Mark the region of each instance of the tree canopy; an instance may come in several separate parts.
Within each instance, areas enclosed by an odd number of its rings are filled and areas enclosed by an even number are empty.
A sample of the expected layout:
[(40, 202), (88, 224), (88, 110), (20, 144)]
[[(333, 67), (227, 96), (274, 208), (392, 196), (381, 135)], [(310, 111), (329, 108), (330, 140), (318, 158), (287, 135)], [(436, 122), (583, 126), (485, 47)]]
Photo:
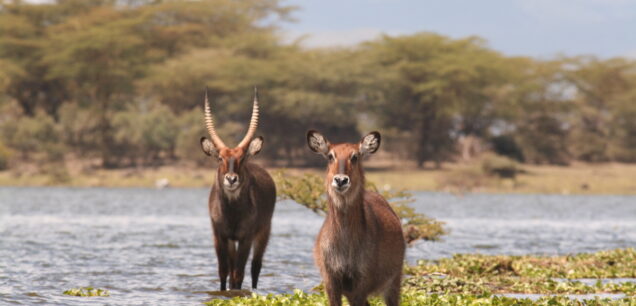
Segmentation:
[(423, 167), (428, 161), (436, 165), (456, 159), (466, 139), (475, 139), (495, 152), (528, 163), (566, 164), (575, 160), (594, 162), (609, 161), (636, 162), (636, 61), (624, 58), (562, 57), (547, 60), (506, 56), (495, 51), (479, 36), (455, 39), (432, 33), (383, 37), (348, 48), (308, 49), (297, 43), (286, 43), (279, 30), (281, 22), (290, 22), (294, 9), (276, 0), (227, 0), (175, 1), (159, 0), (97, 1), (59, 0), (46, 4), (1, 0), (0, 5), (0, 109), (0, 144), (18, 153), (16, 158), (33, 159), (31, 152), (46, 150), (55, 142), (55, 151), (83, 158), (98, 158), (105, 167), (156, 164), (181, 160), (201, 163), (202, 154), (196, 154), (199, 137), (205, 135), (201, 111), (204, 88), (208, 89), (220, 133), (230, 144), (243, 136), (250, 113), (252, 88), (257, 86), (261, 94), (262, 116), (259, 132), (267, 138), (263, 154), (271, 163), (289, 166), (311, 165), (317, 161), (305, 149), (304, 131), (311, 128), (319, 129), (335, 141), (350, 141), (373, 128), (381, 130), (387, 145), (382, 147), (391, 154)]

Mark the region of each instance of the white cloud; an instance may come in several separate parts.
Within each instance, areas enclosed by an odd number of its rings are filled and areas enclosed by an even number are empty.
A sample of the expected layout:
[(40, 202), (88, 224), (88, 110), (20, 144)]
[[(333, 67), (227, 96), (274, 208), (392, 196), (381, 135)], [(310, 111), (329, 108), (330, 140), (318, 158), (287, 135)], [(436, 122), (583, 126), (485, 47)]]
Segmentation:
[(405, 34), (398, 31), (388, 31), (370, 28), (357, 28), (352, 29), (329, 31), (319, 31), (306, 33), (302, 33), (295, 31), (289, 31), (284, 34), (286, 42), (292, 42), (298, 39), (301, 39), (301, 45), (308, 47), (344, 47), (353, 46), (361, 42), (379, 38), (382, 34), (393, 35)]

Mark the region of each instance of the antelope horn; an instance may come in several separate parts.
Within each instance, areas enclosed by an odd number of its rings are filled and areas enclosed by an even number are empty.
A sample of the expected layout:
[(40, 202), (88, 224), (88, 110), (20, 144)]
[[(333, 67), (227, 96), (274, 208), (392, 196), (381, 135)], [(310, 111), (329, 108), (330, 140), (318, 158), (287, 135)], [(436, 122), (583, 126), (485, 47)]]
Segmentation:
[(226, 146), (221, 139), (216, 133), (214, 123), (210, 109), (208, 98), (208, 91), (206, 87), (205, 98), (205, 105), (204, 109), (205, 113), (205, 121), (207, 129), (211, 137), (211, 140), (215, 147), (218, 149), (226, 148)]
[(258, 125), (259, 114), (258, 97), (257, 89), (255, 86), (254, 91), (254, 97), (252, 114), (249, 127), (247, 132), (243, 140), (239, 143), (238, 147), (246, 148), (254, 136)]

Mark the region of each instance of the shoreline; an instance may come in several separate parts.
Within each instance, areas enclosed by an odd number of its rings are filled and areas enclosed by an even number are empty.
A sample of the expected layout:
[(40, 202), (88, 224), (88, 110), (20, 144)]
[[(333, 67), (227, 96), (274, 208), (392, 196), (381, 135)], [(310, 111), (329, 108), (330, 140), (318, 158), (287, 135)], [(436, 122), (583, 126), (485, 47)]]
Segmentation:
[[(491, 194), (535, 194), (588, 195), (636, 195), (636, 164), (620, 164), (616, 163), (596, 164), (585, 164), (579, 163), (567, 167), (553, 166), (522, 165), (523, 172), (514, 179), (480, 178), (479, 185), (464, 189), (462, 187), (444, 185), (445, 179), (452, 175), (464, 178), (460, 170), (470, 166), (462, 164), (447, 164), (441, 169), (388, 169), (376, 170), (372, 168), (366, 171), (367, 178), (381, 189), (437, 192)], [(31, 171), (22, 173), (17, 170), (0, 171), (0, 186), (7, 187), (113, 187), (156, 188), (160, 185), (179, 188), (208, 188), (214, 183), (215, 169), (208, 166), (201, 167), (169, 165), (154, 168), (96, 169), (88, 171), (72, 170), (62, 174)], [(311, 168), (266, 168), (272, 173), (283, 171), (291, 175), (301, 175), (305, 173), (311, 173), (323, 176), (323, 170)]]

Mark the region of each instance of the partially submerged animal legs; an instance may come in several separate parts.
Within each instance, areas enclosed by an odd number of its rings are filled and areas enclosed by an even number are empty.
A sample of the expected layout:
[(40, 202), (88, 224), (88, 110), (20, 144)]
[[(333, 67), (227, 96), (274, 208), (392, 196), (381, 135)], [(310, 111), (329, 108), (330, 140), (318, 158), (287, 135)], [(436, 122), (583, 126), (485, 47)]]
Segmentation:
[(257, 289), (258, 280), (262, 265), (262, 261), (269, 239), (271, 226), (268, 226), (256, 235), (253, 245), (254, 248), (252, 258), (251, 266), (251, 270), (252, 288)]
[(220, 291), (226, 290), (226, 283), (228, 275), (229, 274), (231, 265), (230, 264), (231, 257), (229, 253), (229, 245), (227, 240), (220, 237), (215, 234), (214, 239), (215, 243), (214, 243), (217, 256), (218, 271), (221, 285), (220, 286)]
[(232, 271), (230, 277), (230, 289), (241, 289), (244, 276), (244, 271), (247, 260), (248, 259), (251, 246), (251, 240), (242, 240), (238, 242), (238, 250), (235, 254), (235, 259)]

